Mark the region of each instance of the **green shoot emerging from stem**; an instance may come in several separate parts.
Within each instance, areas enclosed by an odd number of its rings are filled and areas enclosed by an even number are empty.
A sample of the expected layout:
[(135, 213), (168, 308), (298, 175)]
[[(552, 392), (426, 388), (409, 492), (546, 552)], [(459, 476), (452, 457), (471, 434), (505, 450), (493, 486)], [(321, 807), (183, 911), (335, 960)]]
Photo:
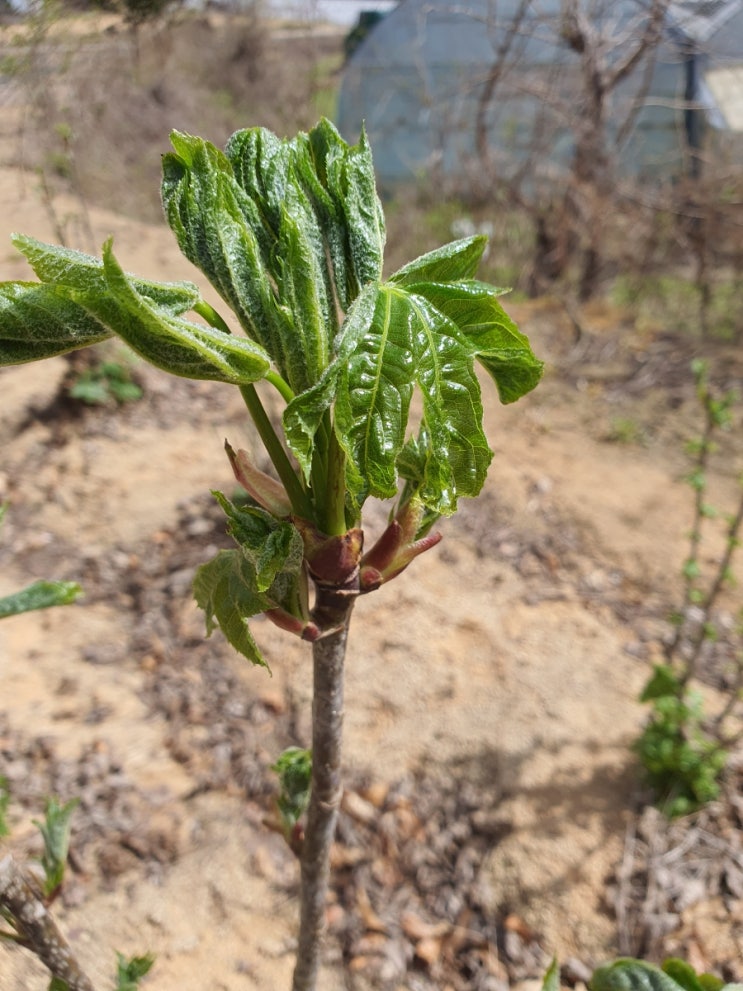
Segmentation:
[[(272, 477), (258, 470), (250, 453), (227, 446), (229, 462), (252, 502), (239, 509), (218, 494), (237, 545), (198, 569), (194, 592), (212, 630), (218, 624), (235, 648), (256, 663), (265, 663), (245, 621), (262, 612), (283, 628), (312, 641), (332, 630), (332, 615), (312, 616), (307, 580), (323, 588), (355, 583), (355, 594), (371, 591), (393, 578), (440, 538), (431, 530), (439, 516), (454, 513), (459, 498), (479, 493), (492, 457), (482, 426), (482, 406), (476, 361), (493, 377), (502, 402), (512, 402), (537, 385), (543, 367), (497, 300), (503, 292), (475, 278), (486, 239), (472, 236), (428, 253), (387, 278), (382, 276), (385, 229), (367, 138), (349, 146), (326, 120), (307, 133), (286, 141), (259, 127), (236, 132), (222, 151), (203, 139), (174, 131), (172, 152), (164, 157), (162, 193), (166, 216), (184, 255), (201, 270), (232, 312), (227, 318), (204, 300), (196, 286), (186, 283), (156, 283), (124, 273), (107, 241), (101, 260), (16, 234), (14, 241), (41, 281), (0, 283), (0, 364), (29, 361), (87, 346), (116, 334), (150, 363), (176, 375), (224, 382), (238, 387), (276, 473)], [(361, 515), (368, 497), (396, 500), (387, 532), (364, 554)], [(282, 407), (280, 430), (255, 383), (265, 381)], [(421, 410), (414, 430), (409, 427), (412, 396), (418, 389)]]
[[(300, 923), (293, 991), (316, 991), (332, 841), (342, 788), (343, 675), (348, 627), (355, 599), (393, 579), (440, 538), (433, 525), (482, 488), (492, 456), (482, 427), (483, 411), (476, 361), (492, 376), (502, 402), (512, 402), (537, 385), (543, 367), (498, 301), (501, 291), (475, 278), (486, 239), (472, 236), (431, 252), (383, 278), (385, 226), (367, 138), (348, 146), (329, 122), (323, 120), (310, 132), (286, 141), (259, 127), (235, 133), (223, 152), (204, 140), (174, 131), (172, 152), (163, 159), (162, 195), (166, 216), (184, 255), (201, 270), (232, 313), (228, 319), (207, 302), (192, 283), (160, 284), (124, 273), (108, 241), (100, 259), (17, 235), (14, 240), (41, 281), (0, 284), (0, 365), (35, 360), (118, 336), (143, 358), (174, 375), (218, 381), (238, 388), (274, 471), (262, 472), (249, 452), (225, 445), (232, 470), (249, 497), (238, 505), (215, 491), (235, 545), (196, 570), (194, 595), (205, 613), (208, 633), (219, 626), (232, 645), (255, 664), (266, 664), (247, 624), (258, 613), (313, 644), (312, 748), (280, 758), (280, 827), (301, 863)], [(365, 550), (361, 511), (370, 497), (394, 501), (387, 527), (373, 546)], [(414, 392), (418, 391), (415, 426), (410, 423)]]

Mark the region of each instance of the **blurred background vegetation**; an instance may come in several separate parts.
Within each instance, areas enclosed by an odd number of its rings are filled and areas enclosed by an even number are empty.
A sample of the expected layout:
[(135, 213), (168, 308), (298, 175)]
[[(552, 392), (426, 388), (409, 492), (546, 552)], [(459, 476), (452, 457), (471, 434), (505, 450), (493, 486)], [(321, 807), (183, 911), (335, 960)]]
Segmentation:
[[(32, 171), (51, 210), (58, 192), (73, 193), (79, 205), (74, 215), (54, 218), (59, 240), (93, 251), (84, 216), (89, 205), (101, 205), (137, 219), (160, 223), (159, 153), (166, 151), (171, 128), (201, 134), (220, 146), (239, 127), (264, 125), (284, 135), (310, 127), (321, 114), (335, 119), (345, 61), (380, 18), (365, 16), (356, 24), (328, 24), (309, 6), (307, 17), (278, 15), (260, 1), (235, 8), (170, 4), (163, 0), (106, 0), (97, 4), (44, 0), (20, 13), (10, 7), (19, 0), (0, 0), (0, 164)], [(554, 296), (569, 314), (577, 338), (582, 332), (581, 304), (598, 296), (643, 330), (675, 332), (737, 344), (743, 335), (743, 165), (719, 156), (697, 176), (656, 178), (650, 183), (592, 184), (590, 209), (582, 209), (579, 200), (587, 191), (568, 174), (537, 196), (523, 195), (528, 183), (499, 182), (497, 173), (484, 182), (429, 172), (385, 195), (389, 232), (389, 266), (452, 237), (483, 230), (492, 240), (483, 276), (526, 296)], [(592, 41), (574, 26), (570, 41), (579, 49)]]

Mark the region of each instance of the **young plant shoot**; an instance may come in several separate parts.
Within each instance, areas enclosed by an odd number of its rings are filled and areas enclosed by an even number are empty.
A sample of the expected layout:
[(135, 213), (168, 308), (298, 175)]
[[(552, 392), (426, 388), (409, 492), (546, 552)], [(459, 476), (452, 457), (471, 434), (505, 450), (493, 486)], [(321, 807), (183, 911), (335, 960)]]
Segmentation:
[[(309, 132), (286, 141), (259, 127), (238, 131), (222, 152), (207, 141), (174, 131), (172, 152), (163, 158), (162, 196), (166, 217), (184, 255), (202, 271), (230, 311), (216, 312), (191, 283), (155, 283), (123, 272), (109, 240), (100, 259), (17, 235), (13, 239), (40, 281), (0, 283), (0, 364), (30, 361), (84, 347), (116, 335), (147, 361), (174, 375), (219, 381), (239, 389), (276, 474), (260, 472), (251, 454), (226, 444), (227, 457), (249, 500), (238, 505), (216, 492), (236, 546), (197, 569), (194, 594), (205, 614), (208, 633), (218, 626), (236, 650), (257, 665), (266, 663), (248, 627), (250, 617), (263, 613), (278, 626), (312, 643), (314, 675), (311, 787), (304, 826), (292, 828), (292, 846), (301, 860), (302, 900), (294, 991), (316, 988), (331, 842), (341, 793), (341, 727), (343, 712), (343, 665), (350, 614), (357, 598), (388, 583), (440, 539), (435, 521), (455, 512), (459, 498), (478, 495), (492, 458), (482, 425), (483, 410), (476, 363), (490, 373), (502, 402), (511, 403), (536, 386), (543, 367), (499, 304), (502, 291), (475, 278), (486, 238), (467, 237), (430, 252), (384, 278), (385, 227), (367, 138), (350, 147), (325, 119)], [(362, 512), (369, 498), (392, 500), (389, 525), (372, 547), (365, 546)], [(269, 416), (255, 384), (261, 380), (274, 389), (282, 408), (281, 427)], [(421, 396), (414, 430), (408, 426), (414, 390)]]

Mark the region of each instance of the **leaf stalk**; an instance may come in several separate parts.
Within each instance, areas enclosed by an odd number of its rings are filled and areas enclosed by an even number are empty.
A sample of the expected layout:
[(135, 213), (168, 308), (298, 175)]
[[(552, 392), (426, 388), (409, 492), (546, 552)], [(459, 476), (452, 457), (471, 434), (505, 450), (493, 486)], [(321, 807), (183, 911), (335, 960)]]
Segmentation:
[(314, 520), (314, 515), (310, 501), (304, 488), (288, 457), (286, 452), (271, 423), (254, 385), (250, 384), (239, 387), (249, 412), (269, 456), (289, 497), (295, 514), (307, 519)]

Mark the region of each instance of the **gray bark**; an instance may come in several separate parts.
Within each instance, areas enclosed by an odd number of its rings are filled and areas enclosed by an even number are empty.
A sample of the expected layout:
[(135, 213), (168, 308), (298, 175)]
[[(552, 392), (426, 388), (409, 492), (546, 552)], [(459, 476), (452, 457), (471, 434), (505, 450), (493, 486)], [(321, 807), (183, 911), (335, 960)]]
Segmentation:
[(69, 946), (34, 886), (21, 868), (11, 856), (7, 855), (0, 862), (0, 906), (7, 911), (17, 932), (20, 944), (34, 953), (48, 969), (53, 976), (65, 981), (71, 991), (95, 991), (92, 983), (82, 970)]
[(341, 751), (343, 716), (343, 679), (348, 623), (356, 593), (355, 589), (340, 590), (320, 587), (313, 617), (320, 627), (331, 631), (313, 644), (312, 767), (312, 785), (301, 859), (301, 897), (299, 939), (292, 991), (316, 991), (320, 963), (328, 886), (330, 853), (342, 794)]

